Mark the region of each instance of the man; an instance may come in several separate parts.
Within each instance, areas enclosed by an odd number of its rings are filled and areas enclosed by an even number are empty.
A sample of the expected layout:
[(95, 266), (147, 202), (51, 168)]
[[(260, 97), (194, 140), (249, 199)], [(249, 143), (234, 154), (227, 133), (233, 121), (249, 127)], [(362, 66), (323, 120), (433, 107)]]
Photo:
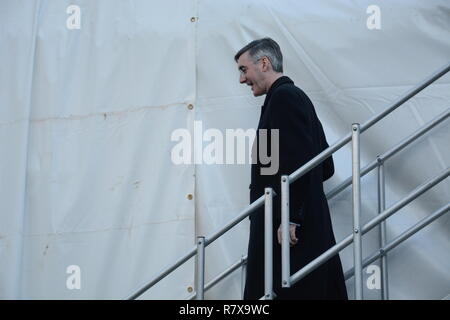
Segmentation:
[[(267, 129), (267, 136), (270, 137), (269, 131), (273, 129), (278, 130), (279, 137), (278, 144), (269, 145), (267, 150), (279, 149), (279, 170), (273, 175), (262, 174), (260, 170), (266, 166), (258, 159), (252, 162), (251, 172), (250, 201), (252, 203), (264, 194), (264, 187), (272, 187), (277, 194), (273, 205), (274, 237), (273, 260), (274, 292), (277, 299), (348, 299), (340, 258), (336, 255), (290, 288), (281, 288), (281, 203), (280, 176), (290, 174), (328, 147), (323, 130), (312, 103), (305, 93), (295, 85), (291, 79), (283, 75), (282, 54), (279, 45), (269, 37), (249, 43), (234, 56), (240, 72), (240, 83), (250, 85), (254, 96), (266, 95), (257, 130)], [(332, 156), (290, 185), (290, 248), (291, 274), (297, 271), (336, 243), (334, 236), (327, 202), (323, 189), (323, 182), (335, 173)], [(247, 272), (244, 299), (260, 299), (264, 294), (264, 216), (262, 207), (250, 215), (250, 235), (248, 249)], [(253, 156), (259, 153), (260, 142), (257, 134), (255, 141)]]

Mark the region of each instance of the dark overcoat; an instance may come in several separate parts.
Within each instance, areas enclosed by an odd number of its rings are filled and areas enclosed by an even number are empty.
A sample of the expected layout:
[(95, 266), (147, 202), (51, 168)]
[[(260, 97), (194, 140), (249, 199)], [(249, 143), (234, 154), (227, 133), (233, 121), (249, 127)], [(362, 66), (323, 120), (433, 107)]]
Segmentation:
[[(294, 84), (290, 78), (282, 76), (274, 82), (267, 93), (261, 112), (258, 129), (267, 129), (269, 155), (273, 155), (275, 144), (271, 144), (270, 129), (279, 129), (279, 170), (273, 175), (262, 174), (260, 168), (271, 166), (259, 158), (251, 165), (250, 204), (263, 195), (265, 187), (272, 187), (278, 195), (274, 197), (273, 206), (273, 258), (274, 292), (278, 299), (347, 299), (347, 294), (340, 257), (336, 255), (290, 288), (281, 288), (281, 246), (277, 240), (277, 230), (281, 222), (280, 197), (280, 177), (291, 173), (328, 147), (322, 126), (316, 114), (313, 104), (304, 92)], [(293, 274), (336, 243), (332, 227), (328, 205), (323, 189), (323, 181), (334, 175), (334, 168), (332, 156), (290, 185), (290, 221), (300, 224), (296, 232), (299, 242), (290, 249), (291, 274)], [(264, 294), (264, 209), (262, 207), (250, 215), (250, 231), (244, 299), (260, 299)], [(254, 141), (252, 157), (258, 154), (260, 138), (258, 132)]]

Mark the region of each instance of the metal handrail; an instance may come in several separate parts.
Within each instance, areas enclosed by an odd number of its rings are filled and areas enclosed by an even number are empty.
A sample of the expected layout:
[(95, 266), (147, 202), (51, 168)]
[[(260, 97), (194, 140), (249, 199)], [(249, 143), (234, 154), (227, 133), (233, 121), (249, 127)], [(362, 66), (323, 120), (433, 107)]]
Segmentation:
[[(247, 257), (245, 256), (234, 263), (229, 267), (218, 275), (204, 286), (204, 291), (205, 292), (210, 289), (226, 277), (245, 264), (246, 264), (246, 261)], [(191, 300), (195, 298), (197, 294), (195, 291), (192, 295), (187, 298), (187, 300)]]
[[(450, 107), (447, 110), (443, 112), (414, 132), (409, 136), (387, 151), (361, 170), (361, 177), (367, 174), (379, 165), (380, 161), (384, 162), (401, 151), (407, 146), (422, 136), (433, 128), (438, 125), (450, 116)], [(210, 289), (220, 281), (246, 263), (247, 256), (245, 254), (243, 257), (217, 276), (206, 285), (204, 290), (206, 291)], [(328, 200), (343, 191), (347, 187), (351, 185), (352, 177), (346, 179), (338, 186), (329, 192), (326, 196)], [(191, 296), (187, 298), (188, 300), (193, 299), (196, 295), (195, 291)]]
[[(392, 112), (405, 102), (445, 74), (450, 70), (450, 62), (440, 71), (436, 72), (427, 80), (418, 86), (408, 92), (405, 96), (401, 98), (391, 106), (384, 111), (370, 119), (360, 126), (360, 131), (361, 133), (365, 131), (375, 124), (387, 115)], [(304, 165), (291, 174), (289, 176), (290, 183), (294, 182), (306, 173), (321, 163), (333, 153), (337, 151), (349, 142), (353, 136), (351, 132), (346, 135), (346, 136), (323, 151)]]
[[(448, 72), (450, 69), (450, 62), (444, 68), (439, 71), (434, 73), (425, 81), (411, 90), (396, 102), (384, 111), (370, 119), (360, 126), (360, 134), (375, 124), (425, 88)], [(298, 169), (289, 176), (289, 183), (293, 182), (312, 169), (321, 163), (333, 153), (340, 149), (351, 140), (352, 134), (350, 133), (343, 138), (323, 151), (304, 165)], [(238, 217), (234, 219), (221, 229), (211, 236), (205, 239), (204, 247), (206, 247), (237, 224), (247, 217), (264, 203), (264, 194), (242, 211)], [(195, 255), (198, 247), (194, 247), (174, 264), (164, 270), (155, 278), (147, 284), (138, 289), (134, 294), (130, 295), (127, 299), (135, 299), (151, 287), (153, 286)], [(294, 283), (299, 280), (295, 280)], [(274, 191), (272, 192), (276, 195)]]
[[(406, 230), (400, 235), (395, 238), (363, 261), (363, 267), (368, 266), (382, 256), (386, 255), (390, 251), (419, 231), (437, 219), (444, 214), (450, 211), (450, 202), (436, 211), (432, 214), (422, 219), (414, 225)], [(345, 280), (347, 280), (354, 275), (354, 267), (344, 273)]]
[[(385, 161), (393, 156), (406, 147), (414, 141), (433, 128), (445, 120), (450, 116), (450, 108), (449, 108), (443, 112), (417, 130), (412, 134), (387, 151), (377, 157), (381, 160)], [(350, 176), (326, 194), (328, 200), (332, 198), (338, 194), (346, 188), (352, 184), (352, 177)], [(363, 168), (362, 168), (360, 173), (362, 177), (378, 166), (379, 160), (375, 158), (375, 160)]]
[[(421, 195), (446, 178), (450, 175), (450, 167), (449, 167), (433, 178), (418, 187), (408, 195), (393, 205), (388, 209), (384, 211), (364, 225), (361, 229), (361, 234), (364, 234), (368, 232), (380, 223)], [(294, 284), (301, 279), (334, 256), (353, 242), (353, 234), (351, 234), (313, 260), (301, 269), (295, 273), (292, 277), (291, 283)]]
[[(423, 218), (413, 226), (406, 230), (400, 235), (395, 238), (363, 261), (363, 269), (369, 265), (405, 241), (413, 235), (419, 231), (433, 222), (440, 217), (450, 211), (450, 203), (449, 203), (433, 213), (427, 217)], [(226, 277), (232, 273), (246, 263), (246, 255), (243, 258), (237, 261), (233, 264), (227, 269), (221, 273), (208, 283), (205, 286), (204, 290), (205, 292), (210, 289)], [(352, 268), (346, 271), (344, 275), (345, 280), (350, 279), (354, 274), (354, 266)], [(196, 297), (196, 292), (186, 299), (191, 300)]]

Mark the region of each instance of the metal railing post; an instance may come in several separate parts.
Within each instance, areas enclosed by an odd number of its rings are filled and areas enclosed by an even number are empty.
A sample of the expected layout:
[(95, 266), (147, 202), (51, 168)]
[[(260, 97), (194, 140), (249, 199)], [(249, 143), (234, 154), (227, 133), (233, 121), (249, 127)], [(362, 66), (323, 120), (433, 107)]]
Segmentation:
[(281, 179), (281, 217), (282, 239), (281, 247), (282, 261), (282, 280), (281, 278), (283, 288), (290, 288), (290, 250), (289, 237), (290, 239), (289, 230), (289, 175), (283, 175)]
[(196, 300), (203, 300), (204, 298), (204, 286), (205, 264), (205, 237), (203, 236), (198, 236), (197, 239), (197, 244), (196, 267), (196, 271), (197, 275), (196, 284)]
[(246, 257), (247, 256), (243, 255), (241, 257), (241, 298), (243, 301), (245, 288), (246, 274)]
[(264, 285), (265, 289), (264, 291), (265, 297), (264, 295), (265, 300), (269, 300), (273, 299), (273, 215), (272, 211), (273, 207), (273, 192), (272, 188), (265, 188), (265, 211), (264, 246), (265, 251), (264, 260), (265, 280)]
[[(243, 263), (245, 264), (246, 262), (247, 257), (243, 256), (242, 258), (237, 261), (225, 270), (216, 276), (214, 278), (204, 285), (204, 292), (208, 291), (209, 290), (225, 278), (231, 274), (236, 270), (241, 268)], [(195, 292), (188, 297), (187, 296), (187, 300), (192, 300), (196, 298), (196, 294)], [(205, 239), (205, 244), (207, 243), (207, 239)]]
[[(385, 184), (384, 163), (383, 159), (378, 156), (377, 158), (378, 166), (377, 174), (378, 188), (378, 214), (381, 214), (385, 209)], [(381, 277), (382, 283), (381, 300), (389, 300), (388, 279), (388, 272), (387, 253), (384, 253), (381, 257)], [(380, 224), (380, 248), (383, 248), (386, 244), (387, 239), (386, 234), (386, 220), (383, 220)]]
[(362, 250), (360, 214), (361, 199), (360, 188), (360, 126), (357, 122), (352, 125), (352, 166), (353, 186), (352, 190), (353, 196), (353, 238), (355, 277), (355, 296), (356, 300), (363, 300), (362, 267)]

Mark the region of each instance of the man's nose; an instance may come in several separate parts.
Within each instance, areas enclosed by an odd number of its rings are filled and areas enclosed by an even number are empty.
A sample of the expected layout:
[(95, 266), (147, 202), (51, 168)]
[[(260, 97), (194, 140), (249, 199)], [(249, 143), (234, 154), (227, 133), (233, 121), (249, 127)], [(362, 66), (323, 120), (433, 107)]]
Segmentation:
[(246, 82), (246, 78), (245, 75), (241, 74), (239, 78), (239, 82), (242, 84)]

